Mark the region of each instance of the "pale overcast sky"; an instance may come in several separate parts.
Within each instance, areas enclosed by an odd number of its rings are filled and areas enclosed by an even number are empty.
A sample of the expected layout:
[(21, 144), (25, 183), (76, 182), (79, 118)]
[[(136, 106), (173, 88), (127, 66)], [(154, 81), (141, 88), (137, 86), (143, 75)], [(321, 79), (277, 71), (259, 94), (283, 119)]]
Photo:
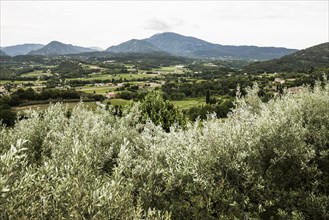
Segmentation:
[(112, 45), (118, 44), (133, 38), (138, 39), (146, 38), (156, 33), (170, 31), (185, 35), (192, 36), (214, 43), (229, 45), (278, 46), (301, 49), (329, 41), (329, 0), (319, 1), (204, 1), (11, 1), (1, 0), (1, 32), (0, 45), (5, 46), (26, 43), (39, 43), (46, 44), (53, 40), (57, 40), (66, 43), (83, 46), (98, 46), (105, 49)]

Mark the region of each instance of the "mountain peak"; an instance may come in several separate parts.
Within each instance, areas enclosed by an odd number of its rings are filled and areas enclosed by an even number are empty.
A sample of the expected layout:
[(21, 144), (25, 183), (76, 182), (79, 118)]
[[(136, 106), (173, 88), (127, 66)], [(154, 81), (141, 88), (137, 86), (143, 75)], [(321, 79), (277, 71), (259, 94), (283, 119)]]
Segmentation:
[(57, 41), (51, 41), (51, 42), (47, 44), (47, 45), (40, 49), (36, 50), (30, 52), (29, 55), (47, 55), (45, 56), (52, 55), (59, 55), (74, 54), (86, 52), (91, 52), (96, 51), (90, 48), (86, 48), (78, 46), (74, 46), (70, 44), (65, 44), (61, 42)]
[(184, 35), (173, 32), (159, 32), (161, 33), (157, 33), (152, 36), (159, 36), (164, 35), (171, 36), (169, 35), (174, 36), (179, 36), (186, 37), (188, 36), (184, 36)]
[(54, 40), (49, 43), (46, 45), (59, 44), (64, 44), (64, 43)]
[(190, 36), (186, 36), (172, 32), (164, 32), (162, 33), (158, 33), (148, 38), (142, 40), (132, 39), (116, 46), (110, 47), (105, 51), (117, 53), (147, 53), (157, 51), (167, 52), (173, 55), (185, 57), (207, 59), (249, 59), (266, 60), (276, 58), (278, 58), (296, 51), (297, 50), (282, 48), (270, 47), (242, 46), (226, 46), (212, 43)]
[(144, 40), (132, 39), (128, 41), (127, 41), (116, 46), (111, 46), (105, 51), (117, 53), (122, 53), (126, 52), (131, 53), (147, 53), (157, 51), (159, 51), (159, 48)]
[[(187, 39), (189, 38), (196, 39), (198, 38), (187, 36), (186, 36), (173, 32), (161, 32), (163, 33), (158, 33), (154, 35), (153, 35), (149, 38), (147, 39), (158, 38), (183, 38)], [(198, 40), (200, 40), (199, 38)]]
[(253, 59), (266, 60), (276, 58), (278, 58), (296, 51), (297, 50), (291, 50), (284, 48), (276, 48), (274, 47), (270, 48), (266, 47), (246, 46), (228, 46), (217, 44), (211, 43), (194, 37), (181, 35), (173, 32), (165, 32), (156, 34), (145, 40), (158, 48), (163, 51), (168, 52), (174, 55), (195, 58), (210, 59), (208, 58), (223, 59)]

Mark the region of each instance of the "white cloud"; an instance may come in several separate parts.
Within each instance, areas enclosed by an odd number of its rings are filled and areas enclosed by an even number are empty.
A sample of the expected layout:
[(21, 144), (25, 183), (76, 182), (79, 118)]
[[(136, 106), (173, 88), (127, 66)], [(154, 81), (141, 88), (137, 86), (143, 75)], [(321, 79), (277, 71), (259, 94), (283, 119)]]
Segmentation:
[(163, 20), (156, 18), (152, 18), (146, 21), (147, 25), (146, 23), (145, 29), (151, 30), (164, 32), (173, 30), (175, 28), (180, 27), (180, 28), (185, 25), (185, 23), (182, 19), (176, 18), (172, 18), (164, 20)]
[(159, 20), (155, 18), (153, 18), (148, 20), (148, 24), (145, 26), (145, 30), (146, 29), (157, 31), (168, 31), (172, 29), (171, 25), (170, 25), (164, 21)]

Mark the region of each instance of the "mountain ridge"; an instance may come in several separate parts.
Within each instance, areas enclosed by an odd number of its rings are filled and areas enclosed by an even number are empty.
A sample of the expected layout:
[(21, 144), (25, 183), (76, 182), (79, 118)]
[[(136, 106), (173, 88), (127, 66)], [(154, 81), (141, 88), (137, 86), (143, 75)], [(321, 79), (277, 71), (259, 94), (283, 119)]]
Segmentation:
[(1, 49), (0, 50), (0, 56), (3, 56), (8, 57), (10, 56)]
[(32, 50), (36, 50), (41, 48), (45, 46), (46, 45), (41, 44), (27, 43), (23, 44), (21, 44), (9, 46), (3, 47), (2, 46), (1, 50), (10, 56), (25, 55), (32, 51)]
[(266, 72), (288, 72), (297, 71), (295, 72), (304, 71), (309, 71), (314, 68), (329, 68), (329, 42), (325, 42), (327, 43), (322, 43), (296, 52), (282, 57), (278, 59), (268, 60), (269, 61), (258, 62), (250, 64), (244, 68), (245, 71), (250, 72), (259, 72), (257, 73)]
[(57, 41), (53, 40), (55, 41), (52, 41), (43, 47), (37, 50), (34, 50), (28, 53), (28, 55), (42, 55), (46, 56), (53, 55), (59, 55), (74, 54), (86, 52), (91, 52), (95, 51), (94, 49), (78, 46), (73, 45), (71, 44), (67, 44)]
[[(252, 46), (246, 45), (237, 46), (231, 45), (224, 45), (213, 43), (191, 36), (186, 36), (172, 32), (164, 32), (155, 34), (147, 38), (139, 40), (137, 39), (132, 39), (110, 47), (102, 51), (117, 53), (148, 53), (156, 51), (160, 51), (168, 53), (175, 56), (180, 56), (188, 58), (205, 59), (236, 59), (259, 60), (268, 60), (282, 57), (297, 51), (296, 49), (290, 49), (282, 47), (275, 47), (271, 46), (267, 47)], [(14, 54), (8, 53), (4, 49), (4, 52), (11, 56), (28, 54), (29, 55), (41, 55), (45, 56), (56, 55), (64, 55), (100, 51), (100, 48), (94, 47), (84, 47), (67, 44), (57, 41), (53, 41), (45, 45), (38, 45), (39, 48), (23, 53), (22, 52)], [(15, 45), (9, 47), (16, 47), (21, 45)]]
[(160, 51), (160, 49), (155, 46), (154, 45), (143, 40), (131, 39), (131, 40), (124, 42), (116, 46), (112, 46), (106, 49), (107, 52), (112, 52), (116, 53), (127, 52), (136, 53), (134, 52), (145, 53), (157, 51)]
[[(116, 46), (113, 46), (107, 49), (107, 51), (124, 53), (133, 50), (133, 52), (142, 52), (147, 51), (145, 46), (143, 47), (144, 42), (148, 42), (149, 44), (148, 48), (152, 48), (153, 50), (160, 50), (176, 56), (181, 56), (190, 58), (213, 59), (246, 59), (267, 60), (280, 57), (298, 51), (295, 49), (290, 49), (282, 47), (269, 47), (247, 46), (246, 45), (240, 46), (223, 45), (211, 43), (201, 39), (190, 36), (186, 36), (171, 32), (153, 34), (151, 37), (140, 40), (133, 39), (122, 43)], [(130, 43), (134, 40), (139, 42), (140, 48), (131, 49), (135, 46)]]

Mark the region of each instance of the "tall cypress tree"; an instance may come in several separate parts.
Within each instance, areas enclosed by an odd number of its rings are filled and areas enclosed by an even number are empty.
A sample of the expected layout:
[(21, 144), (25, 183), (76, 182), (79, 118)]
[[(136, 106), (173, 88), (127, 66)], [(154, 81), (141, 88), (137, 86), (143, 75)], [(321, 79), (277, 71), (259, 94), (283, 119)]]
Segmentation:
[(211, 99), (210, 95), (210, 91), (208, 88), (206, 95), (206, 104), (210, 104), (210, 99)]

